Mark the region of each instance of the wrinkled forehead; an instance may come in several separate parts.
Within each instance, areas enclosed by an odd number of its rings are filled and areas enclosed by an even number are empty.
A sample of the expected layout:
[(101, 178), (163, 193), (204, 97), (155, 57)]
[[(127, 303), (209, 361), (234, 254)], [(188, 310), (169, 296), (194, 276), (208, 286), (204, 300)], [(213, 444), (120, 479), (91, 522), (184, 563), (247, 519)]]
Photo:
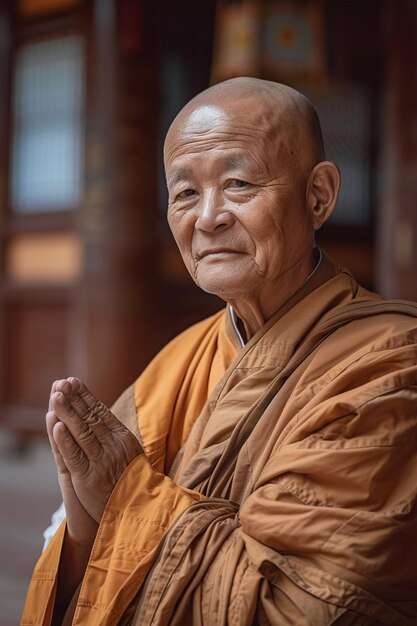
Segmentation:
[(175, 120), (168, 132), (164, 148), (164, 156), (166, 168), (178, 156), (194, 149), (199, 144), (207, 144), (219, 142), (241, 144), (243, 149), (246, 144), (259, 151), (267, 157), (273, 152), (283, 148), (289, 143), (290, 133), (290, 124), (285, 122), (285, 111), (281, 111), (279, 107), (269, 105), (251, 98), (246, 101), (228, 103), (228, 106), (212, 104), (201, 105), (188, 111), (184, 109)]

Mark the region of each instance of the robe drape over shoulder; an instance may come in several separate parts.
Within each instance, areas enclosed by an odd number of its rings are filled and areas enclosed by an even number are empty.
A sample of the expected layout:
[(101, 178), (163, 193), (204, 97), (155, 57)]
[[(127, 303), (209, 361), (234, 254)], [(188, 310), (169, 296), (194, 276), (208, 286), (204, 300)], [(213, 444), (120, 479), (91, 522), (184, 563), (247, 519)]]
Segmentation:
[[(267, 624), (291, 626), (417, 625), (417, 304), (385, 300), (360, 288), (348, 272), (335, 267), (325, 255), (319, 268), (306, 283), (242, 349), (226, 309), (185, 331), (164, 349), (114, 407), (115, 412), (139, 437), (146, 451), (129, 465), (117, 484), (107, 504), (81, 588), (73, 625), (237, 625)], [(65, 521), (36, 565), (21, 624), (43, 626), (51, 623), (59, 561), (65, 530)]]

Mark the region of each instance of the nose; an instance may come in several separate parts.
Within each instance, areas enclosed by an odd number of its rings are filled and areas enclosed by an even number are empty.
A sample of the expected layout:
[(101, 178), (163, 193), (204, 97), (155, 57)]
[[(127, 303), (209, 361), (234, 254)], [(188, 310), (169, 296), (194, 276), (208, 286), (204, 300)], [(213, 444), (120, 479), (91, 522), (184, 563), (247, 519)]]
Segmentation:
[(224, 230), (233, 224), (234, 220), (233, 215), (229, 212), (224, 204), (224, 200), (221, 194), (217, 193), (214, 191), (207, 191), (202, 193), (200, 197), (198, 217), (195, 223), (195, 228), (202, 231), (211, 232)]

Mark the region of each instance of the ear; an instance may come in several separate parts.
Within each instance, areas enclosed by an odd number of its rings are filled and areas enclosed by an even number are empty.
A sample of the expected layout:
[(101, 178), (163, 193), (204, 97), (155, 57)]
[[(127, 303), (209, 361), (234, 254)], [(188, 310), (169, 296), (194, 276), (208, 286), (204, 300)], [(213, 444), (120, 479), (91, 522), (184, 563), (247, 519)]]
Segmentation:
[(331, 215), (336, 204), (340, 186), (340, 172), (338, 167), (333, 163), (329, 161), (322, 161), (314, 166), (310, 174), (306, 190), (307, 195), (306, 202), (310, 214), (312, 225), (314, 230), (318, 230)]

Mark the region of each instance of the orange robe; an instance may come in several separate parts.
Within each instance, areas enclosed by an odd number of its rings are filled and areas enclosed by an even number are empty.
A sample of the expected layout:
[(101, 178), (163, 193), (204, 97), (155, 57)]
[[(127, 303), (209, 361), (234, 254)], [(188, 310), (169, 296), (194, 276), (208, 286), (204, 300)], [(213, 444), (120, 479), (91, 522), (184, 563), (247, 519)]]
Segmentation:
[[(241, 350), (226, 312), (221, 312), (186, 331), (164, 349), (114, 408), (141, 440), (146, 454), (135, 459), (122, 475), (107, 504), (81, 588), (73, 624), (94, 625), (163, 625), (272, 624), (326, 626), (385, 624), (411, 626), (417, 622), (417, 306), (410, 303), (387, 302), (359, 287), (351, 276), (324, 258), (320, 267), (307, 282)], [(28, 594), (22, 624), (50, 625), (61, 548), (65, 529), (64, 523), (37, 564)]]

